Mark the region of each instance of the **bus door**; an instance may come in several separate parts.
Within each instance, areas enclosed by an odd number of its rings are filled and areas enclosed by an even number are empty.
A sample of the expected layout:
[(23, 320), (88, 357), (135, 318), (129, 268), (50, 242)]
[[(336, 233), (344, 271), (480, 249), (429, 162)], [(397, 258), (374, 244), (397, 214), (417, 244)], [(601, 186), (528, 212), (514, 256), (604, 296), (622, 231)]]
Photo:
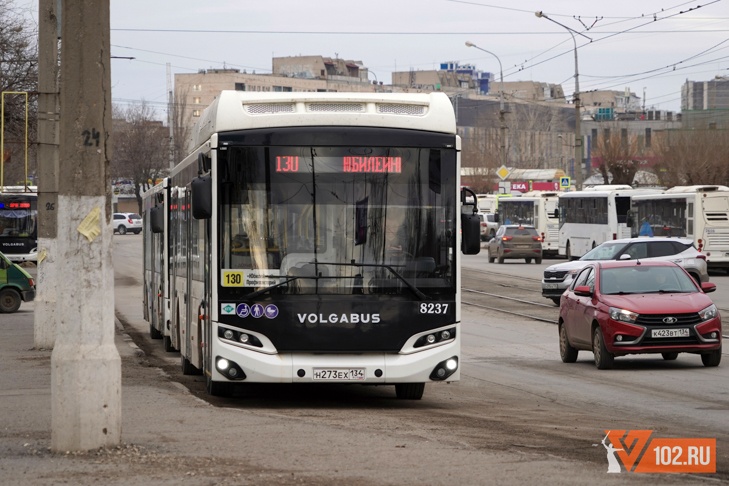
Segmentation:
[(712, 258), (715, 262), (720, 256), (724, 261), (729, 255), (729, 197), (726, 192), (722, 193), (711, 193), (697, 194), (697, 199), (700, 199), (702, 207), (703, 226), (704, 226), (703, 236), (706, 242), (706, 250), (712, 252)]
[(617, 233), (613, 235), (610, 235), (610, 239), (614, 239), (629, 238), (631, 230), (627, 225), (629, 215), (631, 208), (631, 200), (630, 196), (618, 196), (616, 195), (614, 199), (615, 200), (615, 204), (617, 220)]

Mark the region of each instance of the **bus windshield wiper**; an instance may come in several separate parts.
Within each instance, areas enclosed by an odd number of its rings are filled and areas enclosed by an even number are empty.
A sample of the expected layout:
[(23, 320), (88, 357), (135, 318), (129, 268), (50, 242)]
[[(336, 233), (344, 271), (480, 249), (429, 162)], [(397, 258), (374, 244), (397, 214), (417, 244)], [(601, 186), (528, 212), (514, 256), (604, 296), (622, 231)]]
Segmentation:
[(316, 263), (320, 265), (326, 265), (349, 266), (360, 267), (385, 268), (399, 280), (404, 283), (406, 287), (422, 300), (428, 300), (427, 294), (425, 294), (412, 284), (390, 265), (373, 263), (356, 263), (354, 259), (347, 263), (314, 262), (310, 263)]
[[(406, 279), (395, 269), (391, 265), (371, 263), (357, 263), (353, 260), (349, 263), (316, 262), (315, 260), (309, 264), (363, 267), (383, 268), (389, 271), (421, 300), (428, 300), (428, 296), (421, 291)], [(301, 279), (330, 279), (339, 277), (328, 276), (313, 275), (309, 276), (292, 276), (287, 278), (281, 282), (263, 288), (245, 295), (243, 298), (252, 299), (260, 296), (272, 290), (285, 285), (293, 281)]]
[[(293, 281), (301, 279), (317, 279), (315, 280), (325, 279), (352, 278), (349, 277), (323, 276), (319, 275), (311, 275), (307, 276), (290, 276), (283, 281), (263, 288), (245, 295), (242, 297), (245, 298), (250, 299), (258, 297), (274, 289), (285, 285)], [(281, 276), (274, 276), (278, 278), (284, 278)]]

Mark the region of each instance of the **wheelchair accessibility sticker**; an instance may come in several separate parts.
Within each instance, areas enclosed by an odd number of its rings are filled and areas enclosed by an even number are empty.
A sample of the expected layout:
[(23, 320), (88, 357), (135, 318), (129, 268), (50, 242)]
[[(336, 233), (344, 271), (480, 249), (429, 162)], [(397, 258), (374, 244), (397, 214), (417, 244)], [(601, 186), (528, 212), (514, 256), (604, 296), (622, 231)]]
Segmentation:
[(250, 305), (243, 303), (239, 304), (221, 303), (220, 315), (236, 315), (241, 318), (253, 317), (257, 319), (264, 317), (269, 319), (273, 319), (277, 317), (279, 313), (279, 310), (277, 306), (273, 304), (269, 304), (264, 307), (262, 304), (256, 304)]

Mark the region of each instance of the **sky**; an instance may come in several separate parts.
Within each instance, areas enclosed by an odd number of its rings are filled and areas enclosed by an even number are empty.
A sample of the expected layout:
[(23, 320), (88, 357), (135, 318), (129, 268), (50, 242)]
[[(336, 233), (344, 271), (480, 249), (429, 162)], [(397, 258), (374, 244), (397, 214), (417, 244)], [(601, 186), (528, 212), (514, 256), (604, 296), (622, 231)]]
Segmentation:
[[(535, 81), (561, 84), (568, 99), (574, 91), (576, 42), (580, 90), (630, 90), (642, 99), (646, 108), (680, 112), (680, 92), (685, 81), (708, 81), (719, 75), (729, 77), (729, 0), (609, 0), (501, 0), (368, 0), (355, 2), (343, 0), (111, 0), (112, 101), (119, 104), (148, 102), (163, 120), (166, 116), (168, 64), (172, 73), (192, 73), (211, 68), (235, 68), (261, 74), (271, 72), (272, 57), (317, 55), (360, 61), (371, 71), (370, 78), (389, 85), (392, 71), (431, 70), (448, 61), (474, 65), (479, 70), (503, 75), (504, 81)], [(37, 17), (38, 0), (12, 0)], [(465, 45), (469, 41), (492, 54)], [(534, 15), (541, 10), (547, 18)]]

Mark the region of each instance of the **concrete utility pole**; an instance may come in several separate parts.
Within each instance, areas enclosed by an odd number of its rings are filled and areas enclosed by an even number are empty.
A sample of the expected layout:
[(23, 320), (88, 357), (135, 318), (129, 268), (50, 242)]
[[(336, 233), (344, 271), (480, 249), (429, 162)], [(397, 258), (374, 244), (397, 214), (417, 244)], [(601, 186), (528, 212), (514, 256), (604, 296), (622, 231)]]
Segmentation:
[(38, 138), (39, 142), (38, 153), (38, 249), (37, 294), (35, 299), (34, 322), (34, 343), (36, 348), (52, 349), (55, 341), (56, 319), (55, 311), (57, 306), (56, 289), (61, 285), (55, 264), (57, 229), (59, 142), (58, 123), (60, 114), (58, 73), (58, 40), (60, 36), (60, 18), (57, 11), (57, 0), (39, 0), (38, 75)]
[(109, 0), (78, 0), (63, 2), (62, 13), (61, 113), (58, 212), (58, 275), (68, 276), (70, 281), (57, 287), (58, 301), (62, 303), (58, 312), (56, 340), (51, 359), (52, 423), (51, 447), (53, 451), (87, 450), (118, 445), (121, 438), (121, 362), (114, 340), (114, 304), (112, 255), (111, 196), (109, 168), (111, 144), (110, 9)]

